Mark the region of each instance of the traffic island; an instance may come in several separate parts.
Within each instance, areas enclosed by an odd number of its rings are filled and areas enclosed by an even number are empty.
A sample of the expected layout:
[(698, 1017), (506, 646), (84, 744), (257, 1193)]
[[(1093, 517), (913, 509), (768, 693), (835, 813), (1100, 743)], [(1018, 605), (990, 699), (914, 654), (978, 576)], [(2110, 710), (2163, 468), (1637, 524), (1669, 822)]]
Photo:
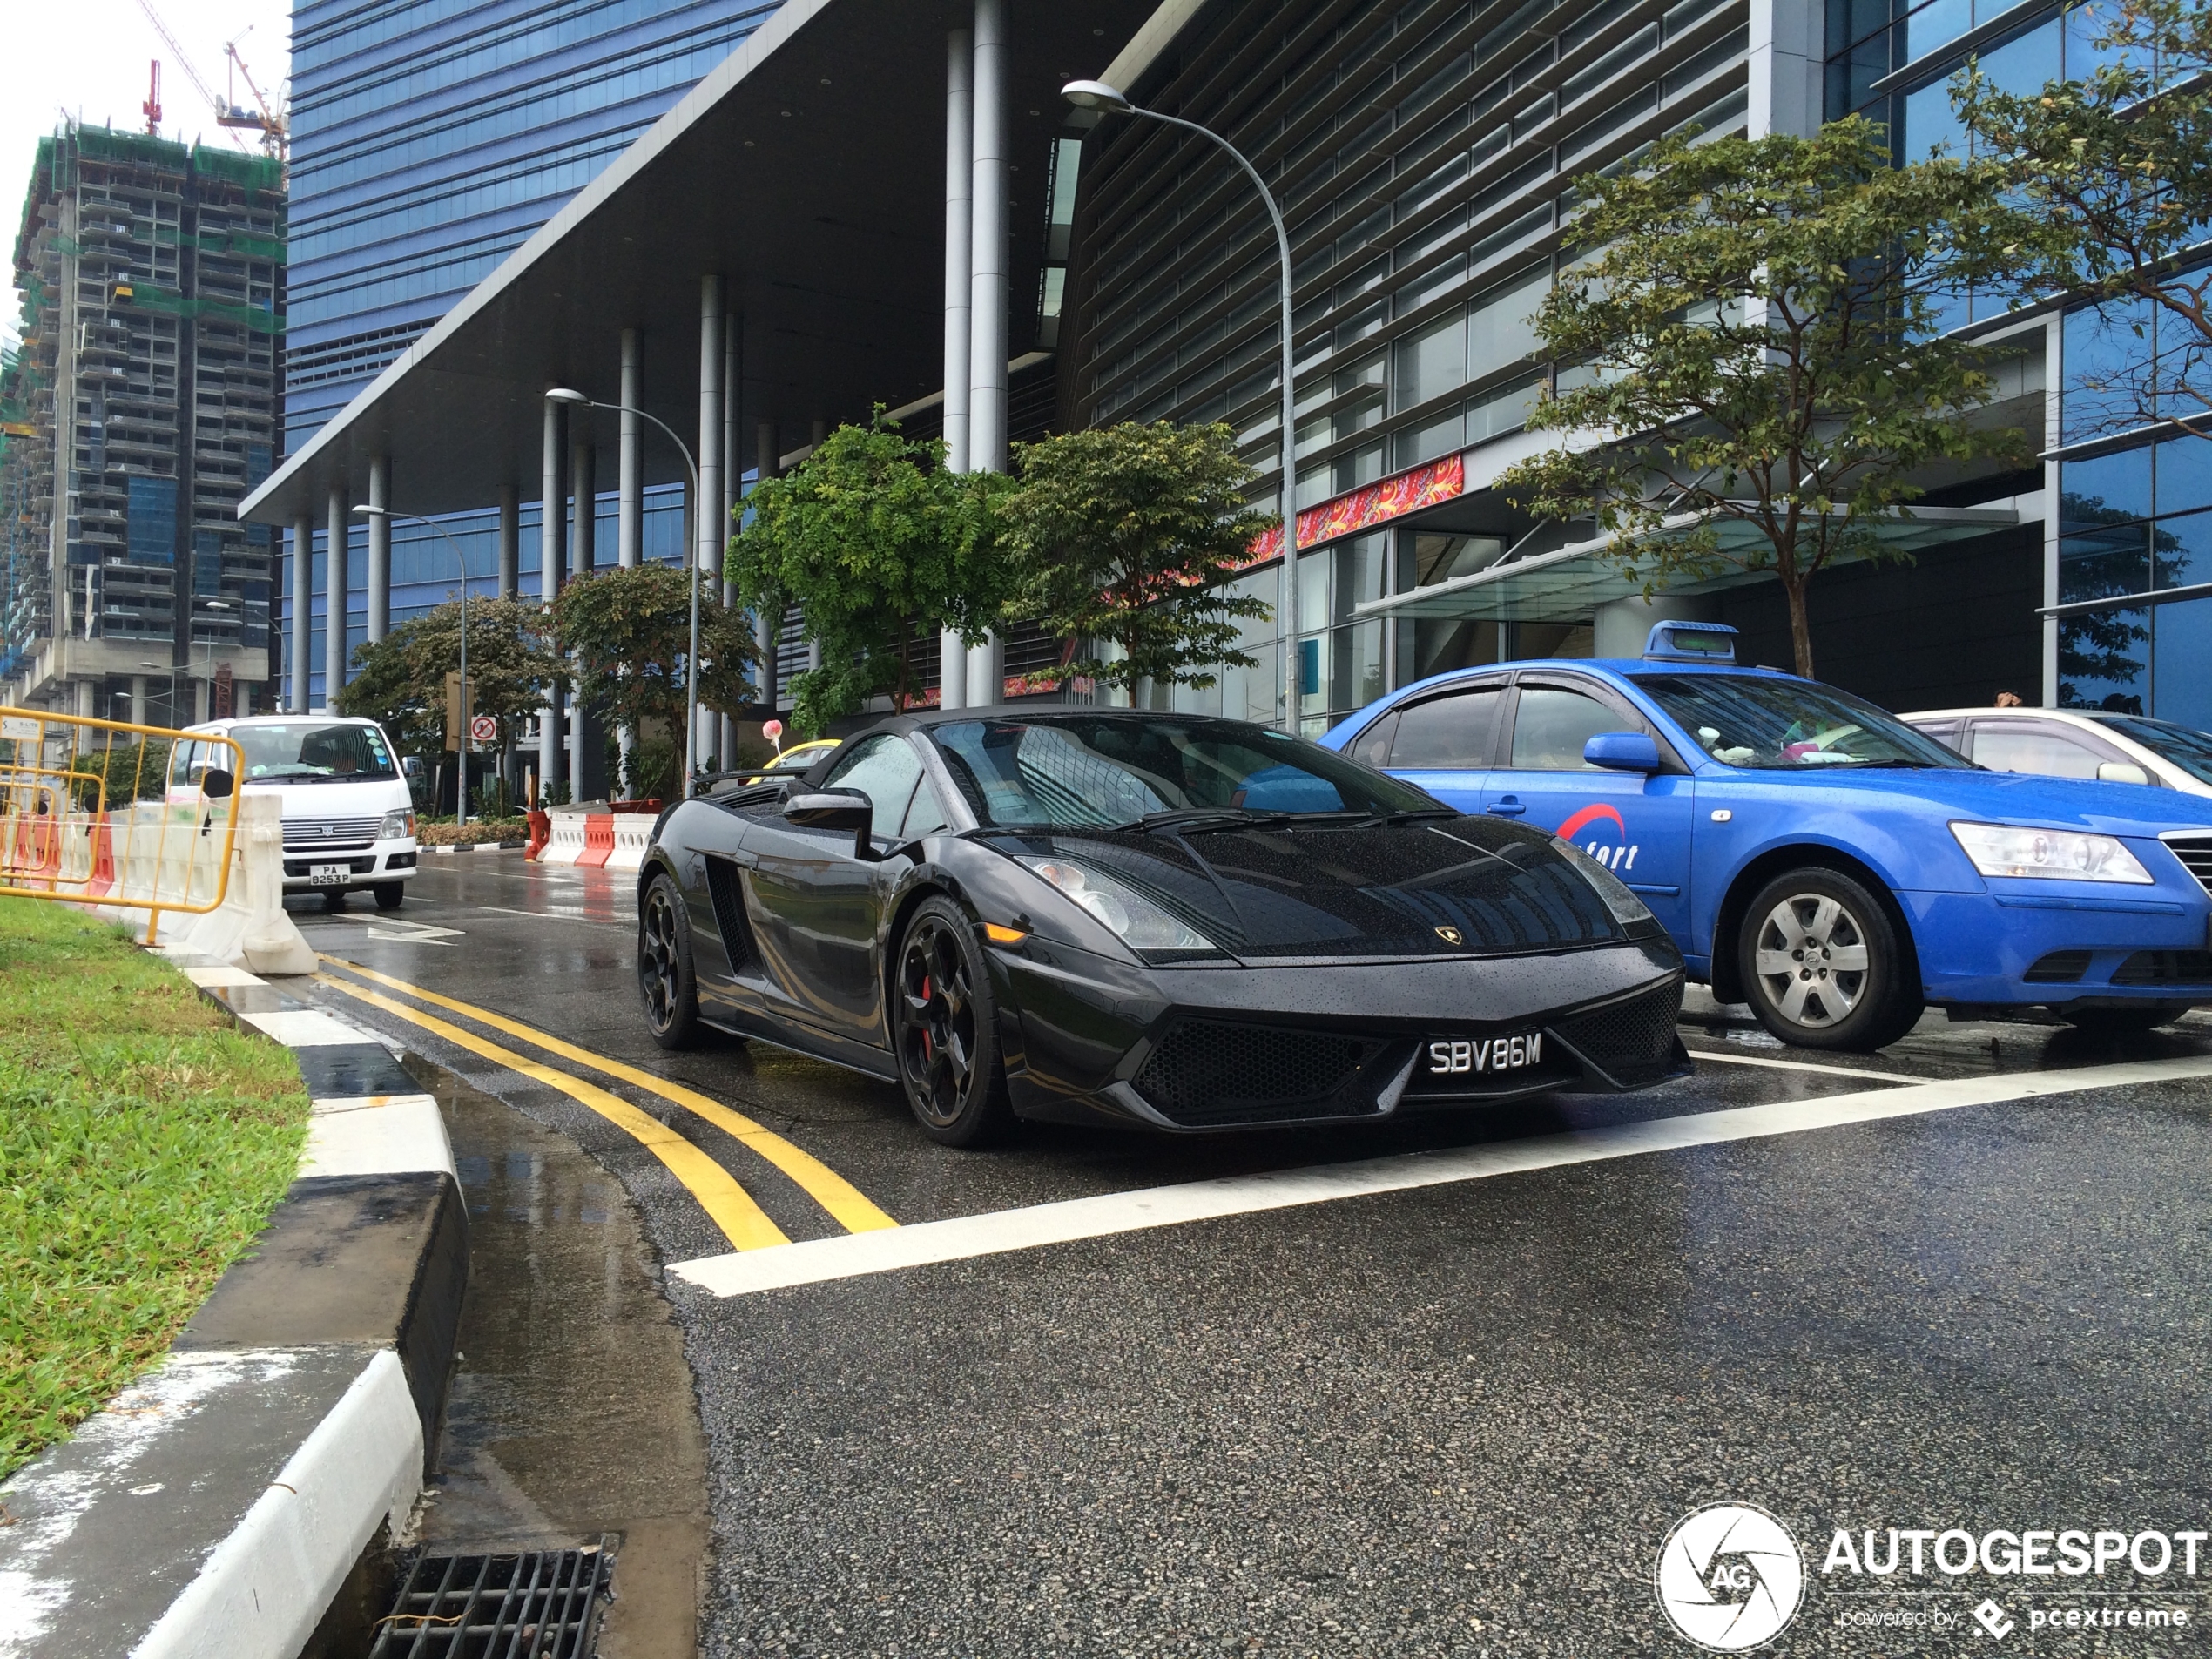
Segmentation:
[[(229, 1659), (292, 1659), (347, 1618), (362, 1581), (408, 1526), (436, 1435), (469, 1270), (465, 1219), (438, 1106), (371, 1035), (239, 969), (175, 952), (174, 969), (55, 907), (43, 907), (36, 931), (86, 927), (98, 972), (47, 972), (82, 993), (139, 983), (168, 1019), (160, 1059), (130, 1062), (108, 1097), (125, 1123), (148, 1116), (132, 1080), (175, 1074), (179, 1086), (212, 1095), (226, 1075), (279, 1076), (289, 1105), (264, 1142), (219, 1124), (192, 1146), (207, 1169), (197, 1179), (184, 1151), (127, 1165), (84, 1136), (64, 1147), (38, 1126), (53, 1086), (0, 1072), (10, 1178), (0, 1199), (13, 1205), (79, 1166), (83, 1212), (174, 1210), (168, 1190), (233, 1191), (226, 1245), (202, 1247), (131, 1361), (78, 1382), (78, 1415), (162, 1353), (158, 1364), (0, 1487), (0, 1656), (219, 1655)], [(115, 1042), (111, 1021), (39, 1025), (36, 1045), (18, 1034), (25, 1006), (12, 911), (0, 914), (0, 948), (10, 951), (6, 1064), (20, 1066), (24, 1049), (70, 1055)], [(28, 1384), (6, 1404), (24, 1453), (70, 1426), (67, 1412), (34, 1418)], [(2, 1356), (8, 1377), (55, 1369), (34, 1328)], [(10, 1271), (3, 1293), (28, 1306), (54, 1294)], [(12, 1248), (34, 1250), (37, 1218), (9, 1216)], [(63, 985), (41, 1003), (46, 1021), (67, 1017)], [(212, 1049), (198, 1065), (179, 1031)], [(57, 1212), (42, 1224), (56, 1238), (71, 1224)]]

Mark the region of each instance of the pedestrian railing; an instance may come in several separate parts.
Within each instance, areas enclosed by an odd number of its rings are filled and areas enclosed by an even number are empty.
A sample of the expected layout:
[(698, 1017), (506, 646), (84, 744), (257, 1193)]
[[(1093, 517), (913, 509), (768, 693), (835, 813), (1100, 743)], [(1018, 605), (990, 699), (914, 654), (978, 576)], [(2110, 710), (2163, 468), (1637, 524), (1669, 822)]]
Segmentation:
[(239, 820), (242, 751), (226, 736), (0, 706), (0, 895), (145, 911), (147, 944), (152, 944), (163, 914), (206, 914), (221, 906), (228, 891)]

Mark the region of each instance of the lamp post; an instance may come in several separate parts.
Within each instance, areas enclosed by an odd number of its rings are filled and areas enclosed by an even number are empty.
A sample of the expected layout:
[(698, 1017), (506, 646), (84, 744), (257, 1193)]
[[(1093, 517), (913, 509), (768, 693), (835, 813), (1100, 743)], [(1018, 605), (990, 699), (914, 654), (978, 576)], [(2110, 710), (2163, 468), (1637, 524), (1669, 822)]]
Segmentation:
[(1278, 638), (1283, 657), (1284, 730), (1295, 736), (1300, 729), (1299, 610), (1295, 458), (1294, 350), (1292, 338), (1292, 265), (1285, 224), (1277, 202), (1255, 165), (1224, 137), (1197, 123), (1137, 106), (1113, 86), (1095, 80), (1076, 80), (1063, 86), (1062, 97), (1081, 108), (1150, 119), (1199, 134), (1225, 152), (1245, 173), (1264, 205), (1276, 237), (1279, 266), (1281, 419), (1280, 444), (1283, 564), (1283, 602), (1278, 610)]
[[(181, 728), (195, 723), (178, 718), (177, 705), (178, 665), (172, 660), (166, 664), (142, 659), (138, 665), (143, 668), (165, 668), (171, 683), (170, 719), (177, 727)], [(194, 642), (187, 638), (187, 659), (184, 666), (186, 678), (190, 678), (192, 646), (196, 643), (205, 644), (208, 651), (211, 718), (212, 714), (212, 690), (215, 641)], [(232, 608), (227, 603), (219, 600), (207, 600), (199, 605), (201, 611), (227, 611)]]
[[(697, 722), (699, 622), (699, 574), (698, 537), (693, 536), (686, 556), (690, 578), (689, 651), (685, 670), (686, 697), (683, 794), (687, 799), (692, 792)], [(685, 464), (696, 510), (703, 516), (710, 509), (700, 496), (698, 471), (691, 451), (671, 427), (639, 407), (605, 403), (571, 388), (553, 388), (545, 394), (546, 402), (637, 415), (661, 429), (675, 446)]]
[(460, 626), (458, 685), (462, 729), (456, 737), (460, 773), (457, 792), (456, 827), (465, 827), (469, 819), (467, 792), (469, 784), (466, 756), (470, 740), (468, 727), (469, 705), (467, 661), (468, 577), (465, 552), (440, 523), (421, 516), (396, 514), (386, 507), (357, 504), (352, 510), (355, 516), (384, 519), (392, 523), (407, 523), (428, 526), (438, 533), (455, 551), (460, 572)]

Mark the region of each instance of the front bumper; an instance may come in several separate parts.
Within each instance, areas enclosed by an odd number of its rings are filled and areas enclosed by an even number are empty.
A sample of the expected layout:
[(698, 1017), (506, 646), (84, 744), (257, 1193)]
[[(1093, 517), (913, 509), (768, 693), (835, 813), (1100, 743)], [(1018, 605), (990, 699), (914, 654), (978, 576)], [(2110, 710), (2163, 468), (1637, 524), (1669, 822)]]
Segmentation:
[(2076, 1003), (2110, 1007), (2137, 1003), (2212, 1003), (2212, 905), (2202, 891), (2193, 893), (2162, 882), (2156, 887), (2082, 892), (2085, 883), (2021, 883), (2020, 888), (1976, 894), (1902, 893), (1920, 959), (1925, 995), (1932, 1004), (2060, 1008)]
[(1669, 948), (1629, 945), (1555, 956), (1199, 969), (1149, 968), (1032, 941), (991, 953), (1012, 1106), (1021, 1116), (1059, 1122), (1109, 1121), (1176, 1133), (1374, 1122), (1426, 1110), (1475, 1108), (1551, 1091), (1615, 1091), (1647, 1087), (1687, 1071), (1689, 1061), (1675, 1033), (1683, 977)]
[[(366, 847), (355, 846), (335, 851), (287, 848), (284, 855), (285, 890), (287, 894), (367, 887), (411, 879), (418, 869), (420, 849), (412, 837), (377, 840)], [(315, 881), (313, 873), (317, 867), (345, 866), (345, 880), (337, 883)]]

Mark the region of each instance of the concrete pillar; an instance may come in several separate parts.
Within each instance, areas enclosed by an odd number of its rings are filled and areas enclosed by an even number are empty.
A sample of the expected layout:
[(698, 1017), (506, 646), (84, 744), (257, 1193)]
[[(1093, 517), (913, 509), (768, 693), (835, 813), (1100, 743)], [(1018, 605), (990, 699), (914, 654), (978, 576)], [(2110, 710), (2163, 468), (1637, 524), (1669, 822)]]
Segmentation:
[(212, 699), (211, 682), (205, 678), (194, 678), (190, 683), (192, 687), (192, 698), (193, 709), (192, 723), (195, 725), (205, 724), (211, 717)]
[[(99, 718), (97, 704), (100, 683), (90, 678), (74, 680), (75, 711), (78, 718), (90, 719)], [(176, 718), (173, 709), (170, 717), (173, 721)]]
[(347, 493), (342, 486), (332, 484), (327, 495), (326, 630), (324, 708), (335, 711), (335, 697), (346, 683), (350, 518)]
[(947, 94), (943, 378), (943, 435), (951, 471), (968, 471), (972, 206), (974, 38), (968, 30), (954, 30), (948, 34)]
[[(550, 604), (560, 590), (566, 558), (565, 410), (563, 406), (549, 402), (544, 406), (542, 450), (540, 576), (540, 603)], [(541, 799), (552, 788), (567, 781), (562, 694), (557, 690), (550, 692), (542, 711), (538, 761)]]
[[(699, 406), (696, 453), (700, 481), (695, 509), (694, 579), (718, 583), (723, 538), (718, 529), (722, 496), (724, 334), (723, 280), (718, 273), (702, 277), (699, 334)], [(693, 737), (696, 761), (718, 755), (719, 718), (702, 705), (698, 710), (698, 727)]]
[[(725, 312), (723, 329), (724, 347), (721, 509), (718, 520), (718, 557), (725, 575), (718, 591), (725, 610), (735, 610), (737, 604), (736, 584), (729, 578), (726, 564), (727, 542), (736, 530), (736, 509), (743, 496), (740, 432), (741, 402), (741, 320), (735, 312)], [(725, 769), (735, 765), (738, 721), (735, 717), (725, 712), (719, 718), (716, 750)]]
[(635, 327), (621, 331), (619, 462), (617, 528), (617, 565), (624, 569), (637, 568), (642, 561), (642, 421), (637, 412), (641, 392), (641, 334)]
[(146, 703), (146, 677), (142, 674), (130, 676), (130, 698), (128, 719), (131, 724), (140, 726), (145, 724)]
[[(389, 631), (391, 573), (391, 526), (389, 517), (381, 513), (370, 515), (368, 521), (368, 552), (367, 638), (372, 642), (381, 641)], [(369, 506), (388, 510), (390, 507), (390, 463), (388, 456), (372, 456), (369, 466)]]
[[(755, 676), (759, 701), (772, 717), (777, 708), (780, 692), (777, 653), (782, 623), (780, 606), (772, 611), (765, 610), (755, 617), (755, 643), (759, 659)], [(777, 425), (771, 421), (756, 421), (756, 485), (779, 475), (779, 465)]]
[(287, 710), (295, 715), (308, 712), (312, 650), (312, 544), (314, 523), (311, 515), (302, 513), (293, 520), (291, 587), (293, 597), (292, 629), (288, 665), (292, 678), (292, 693)]
[(1786, 0), (1750, 0), (1749, 27), (1747, 131), (1754, 138), (1773, 134), (1811, 137), (1821, 125), (1824, 103), (1823, 77), (1825, 46), (1821, 18), (1812, 9)]
[(497, 551), (497, 597), (503, 599), (515, 598), (518, 588), (519, 569), (519, 494), (517, 486), (510, 481), (500, 486), (498, 503)]
[[(575, 503), (570, 543), (570, 574), (572, 578), (589, 577), (596, 569), (596, 447), (590, 435), (573, 436), (570, 449), (570, 488)], [(588, 415), (574, 421), (574, 428), (580, 432), (588, 426)]]
[[(1005, 46), (1003, 0), (975, 0), (974, 17), (970, 256), (968, 453), (966, 470), (1002, 472), (1007, 463), (1008, 231), (1006, 198)], [(995, 635), (963, 651), (966, 685), (961, 707), (981, 707), (1002, 701), (1002, 646)]]

